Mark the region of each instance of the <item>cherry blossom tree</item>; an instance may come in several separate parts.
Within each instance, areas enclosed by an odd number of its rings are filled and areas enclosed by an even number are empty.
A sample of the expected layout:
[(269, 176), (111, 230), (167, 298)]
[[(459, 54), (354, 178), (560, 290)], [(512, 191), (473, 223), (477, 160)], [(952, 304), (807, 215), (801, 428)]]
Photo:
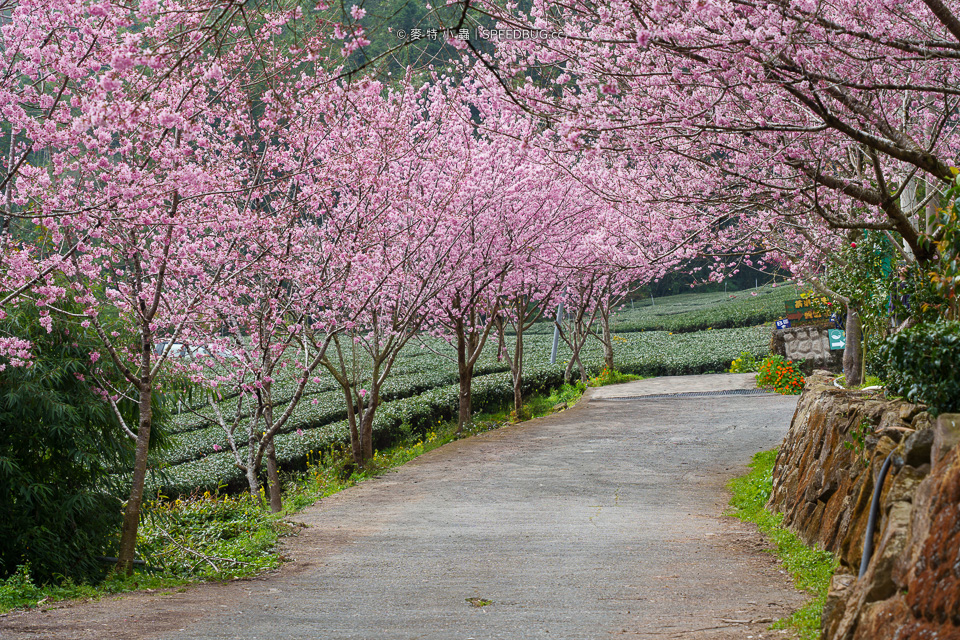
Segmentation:
[[(57, 300), (67, 291), (86, 308), (81, 321), (98, 335), (103, 349), (91, 353), (91, 361), (109, 361), (128, 385), (101, 389), (137, 450), (120, 543), (118, 571), (131, 572), (153, 422), (152, 398), (177, 338), (217, 319), (203, 302), (256, 266), (272, 248), (249, 241), (289, 225), (283, 216), (257, 204), (277, 178), (262, 171), (271, 147), (249, 148), (254, 127), (246, 87), (259, 85), (278, 70), (296, 66), (288, 48), (271, 45), (300, 14), (297, 7), (266, 3), (251, 7), (210, 2), (146, 2), (133, 5), (117, 2), (20, 2), (11, 9), (10, 21), (3, 26), (5, 77), (14, 76), (2, 98), (12, 131), (5, 181), (8, 194), (5, 222), (4, 270), (7, 301), (29, 292), (45, 306), (45, 314), (58, 312)], [(130, 397), (139, 407), (137, 425), (126, 424), (116, 406), (121, 397)], [(31, 234), (36, 237), (28, 266), (15, 254)], [(281, 123), (265, 121), (256, 125), (269, 133)]]
[[(928, 264), (935, 256), (934, 242), (941, 231), (932, 223), (940, 192), (953, 176), (957, 131), (952, 119), (956, 100), (958, 21), (953, 9), (938, 0), (860, 4), (852, 2), (705, 2), (557, 3), (541, 0), (525, 11), (507, 10), (493, 3), (464, 2), (510, 26), (565, 33), (565, 38), (503, 42), (494, 58), (475, 52), (519, 104), (551, 124), (571, 149), (592, 148), (626, 154), (673, 177), (659, 197), (723, 221), (715, 227), (716, 250), (729, 251), (722, 243), (768, 253), (811, 281), (836, 254), (836, 249), (865, 230), (883, 233), (903, 247), (904, 259)], [(533, 63), (539, 68), (536, 80), (527, 71)], [(849, 299), (848, 313), (856, 315), (856, 301)]]

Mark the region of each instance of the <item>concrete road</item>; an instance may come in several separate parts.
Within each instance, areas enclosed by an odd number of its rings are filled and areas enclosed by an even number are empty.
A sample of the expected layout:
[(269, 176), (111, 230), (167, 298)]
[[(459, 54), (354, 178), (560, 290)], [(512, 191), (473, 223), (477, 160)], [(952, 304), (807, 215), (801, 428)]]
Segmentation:
[(279, 640), (284, 639), (458, 639), (735, 638), (784, 637), (766, 629), (770, 621), (796, 609), (807, 596), (795, 591), (752, 527), (721, 515), (727, 506), (726, 481), (744, 472), (752, 453), (777, 446), (786, 433), (797, 399), (772, 394), (666, 398), (643, 395), (748, 388), (744, 376), (692, 376), (641, 382), (595, 390), (571, 410), (448, 445), (386, 475), (322, 501), (296, 518), (309, 527), (288, 544), (293, 561), (277, 573), (255, 580), (195, 587), (182, 594), (142, 595), (0, 620), (0, 637), (126, 638)]

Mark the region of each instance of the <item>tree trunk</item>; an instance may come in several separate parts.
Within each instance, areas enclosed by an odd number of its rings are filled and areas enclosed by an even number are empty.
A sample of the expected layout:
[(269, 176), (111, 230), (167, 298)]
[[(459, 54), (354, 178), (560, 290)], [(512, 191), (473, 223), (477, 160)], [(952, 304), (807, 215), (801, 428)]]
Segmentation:
[(364, 413), (361, 423), (361, 466), (365, 466), (368, 461), (373, 458), (372, 435), (372, 426), (375, 410), (374, 405), (372, 404)]
[(248, 483), (250, 495), (257, 499), (261, 507), (264, 507), (261, 499), (259, 481), (255, 467), (255, 456), (253, 453), (255, 444), (251, 444), (249, 447), (250, 455), (248, 455), (248, 461), (245, 470), (245, 475)]
[(863, 381), (863, 354), (862, 331), (860, 316), (853, 304), (848, 304), (845, 331), (845, 345), (843, 357), (843, 370), (847, 387), (860, 385)]
[(615, 370), (614, 353), (612, 346), (612, 335), (610, 329), (610, 313), (609, 302), (602, 307), (601, 312), (602, 336), (604, 363), (607, 369), (611, 371)]
[[(139, 418), (132, 483), (129, 497), (124, 513), (116, 571), (121, 574), (132, 575), (133, 565), (148, 459), (150, 435), (152, 424), (152, 381), (141, 381), (139, 391)], [(149, 358), (146, 366), (149, 368)]]
[(257, 435), (257, 428), (259, 424), (259, 420), (255, 420), (248, 427), (247, 459), (246, 470), (246, 475), (251, 495), (258, 500), (260, 507), (264, 506), (261, 494), (256, 461), (259, 442)]
[(512, 372), (514, 392), (514, 410), (519, 419), (522, 413), (523, 407), (522, 387), (523, 379), (523, 351), (524, 347), (523, 342), (523, 317), (521, 317), (517, 327)]
[(282, 501), (280, 481), (273, 437), (271, 436), (266, 446), (267, 470), (267, 476), (270, 498), (270, 504), (271, 512), (276, 513), (282, 511)]
[(461, 323), (458, 327), (457, 336), (457, 354), (459, 387), (457, 436), (461, 434), (465, 426), (472, 421), (472, 403), (471, 392), (473, 368), (469, 360), (467, 339)]
[(458, 424), (456, 434), (460, 435), (465, 427), (471, 423), (472, 419), (472, 399), (471, 395), (472, 377), (472, 371), (464, 370), (460, 372), (459, 381)]
[(350, 435), (351, 451), (354, 462), (358, 467), (362, 466), (363, 460), (361, 441), (361, 433), (357, 423), (357, 414), (354, 407), (354, 402), (349, 386), (344, 386), (343, 391), (347, 408)]
[(578, 349), (574, 357), (580, 372), (580, 378), (582, 383), (587, 384), (589, 381), (587, 372), (580, 358), (579, 354), (580, 350)]
[(572, 370), (574, 362), (574, 358), (572, 356), (565, 367), (563, 379), (565, 384), (570, 384), (572, 380)]

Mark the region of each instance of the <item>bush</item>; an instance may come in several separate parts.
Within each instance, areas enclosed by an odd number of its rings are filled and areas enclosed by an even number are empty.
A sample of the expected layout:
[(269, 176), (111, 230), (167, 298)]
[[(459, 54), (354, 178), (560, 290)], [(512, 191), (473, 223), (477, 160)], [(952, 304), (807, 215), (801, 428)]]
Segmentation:
[(614, 369), (610, 369), (605, 366), (596, 376), (589, 379), (588, 386), (595, 387), (599, 387), (627, 382), (641, 379), (640, 376), (622, 373)]
[(960, 321), (945, 321), (941, 322), (915, 325), (887, 339), (881, 348), (881, 355), (886, 364), (887, 389), (892, 393), (903, 396), (912, 402), (927, 404), (932, 415), (960, 411), (960, 369), (957, 365), (960, 360)]
[(805, 380), (796, 364), (778, 355), (772, 355), (765, 358), (758, 367), (757, 380), (758, 387), (765, 388), (772, 388), (778, 393), (789, 395), (801, 394)]
[(63, 577), (84, 581), (95, 580), (103, 576), (103, 566), (96, 557), (109, 554), (119, 529), (122, 507), (107, 471), (122, 463), (128, 450), (107, 404), (83, 381), (90, 362), (89, 348), (85, 348), (83, 334), (62, 322), (55, 322), (49, 333), (40, 326), (37, 309), (26, 306), (12, 313), (2, 324), (3, 332), (32, 340), (34, 358), (31, 366), (7, 367), (0, 373), (0, 514), (0, 578), (19, 575), (25, 581), (24, 565), (29, 565), (30, 575), (40, 584)]
[(731, 363), (730, 369), (727, 371), (730, 373), (743, 373), (756, 372), (758, 369), (758, 363), (756, 358), (753, 353), (747, 351), (743, 351), (738, 358), (734, 359)]

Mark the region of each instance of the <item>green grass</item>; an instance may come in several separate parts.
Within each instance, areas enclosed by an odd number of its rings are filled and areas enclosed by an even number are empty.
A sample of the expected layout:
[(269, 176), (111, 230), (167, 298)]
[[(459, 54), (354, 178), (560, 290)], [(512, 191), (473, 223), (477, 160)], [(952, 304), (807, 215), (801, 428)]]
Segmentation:
[(797, 536), (782, 526), (782, 515), (769, 512), (765, 507), (772, 490), (772, 473), (776, 455), (776, 450), (757, 453), (753, 458), (749, 473), (730, 482), (732, 515), (744, 521), (755, 523), (759, 529), (774, 545), (774, 552), (782, 562), (785, 568), (792, 573), (797, 587), (811, 593), (813, 597), (806, 605), (788, 617), (774, 623), (773, 628), (787, 628), (795, 630), (802, 640), (815, 640), (820, 637), (820, 626), (821, 616), (831, 578), (838, 565), (837, 560), (831, 553), (806, 546)]
[(594, 377), (590, 378), (587, 386), (595, 387), (599, 387), (639, 380), (643, 379), (645, 376), (623, 373), (617, 370), (612, 370), (605, 367)]

